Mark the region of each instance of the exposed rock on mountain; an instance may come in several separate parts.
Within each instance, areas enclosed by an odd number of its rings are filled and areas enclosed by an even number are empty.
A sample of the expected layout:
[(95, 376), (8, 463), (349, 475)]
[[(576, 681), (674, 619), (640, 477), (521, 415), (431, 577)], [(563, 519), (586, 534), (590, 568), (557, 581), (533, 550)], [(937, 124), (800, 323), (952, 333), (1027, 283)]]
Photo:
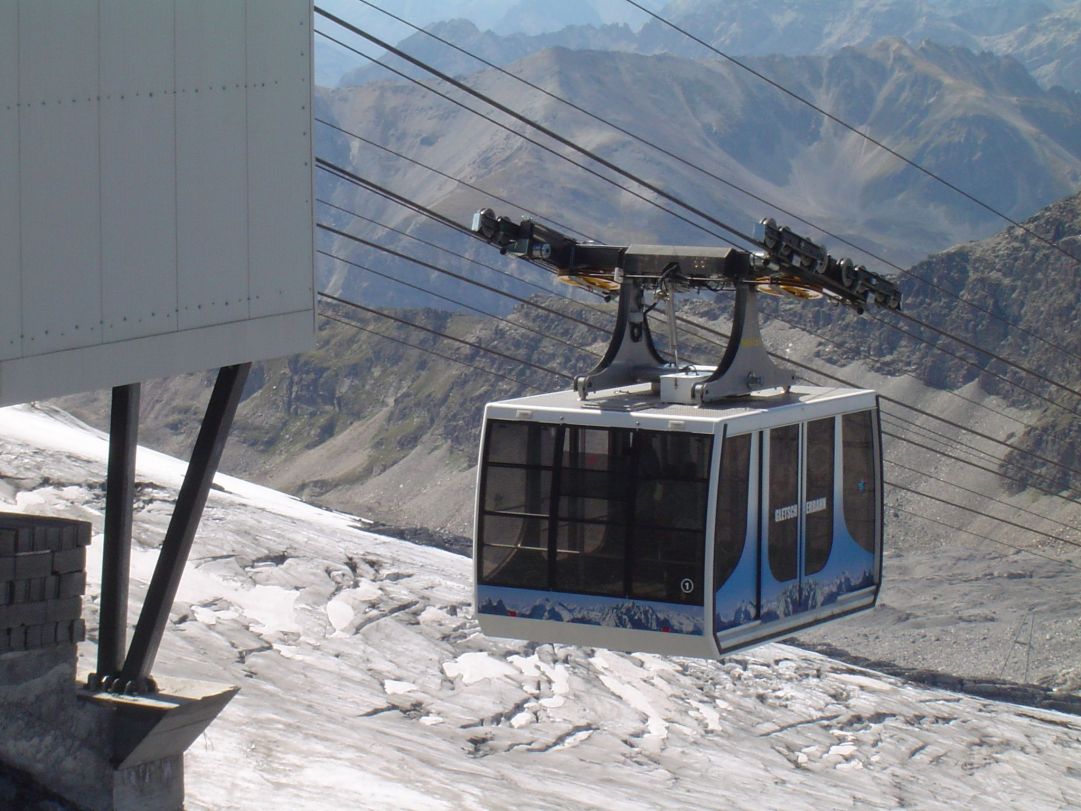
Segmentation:
[[(1011, 226), (992, 238), (951, 248), (917, 264), (901, 280), (905, 309), (917, 322), (894, 316), (883, 319), (898, 328), (886, 327), (878, 320), (855, 319), (841, 326), (820, 311), (786, 308), (786, 320), (811, 328), (836, 342), (823, 349), (824, 356), (841, 365), (866, 351), (884, 371), (905, 369), (940, 390), (958, 390), (975, 382), (984, 391), (1017, 406), (1036, 409), (1038, 416), (1014, 438), (1023, 448), (1081, 471), (1081, 431), (1078, 427), (1081, 395), (1070, 392), (1081, 392), (1081, 334), (1077, 329), (1077, 308), (1081, 286), (1081, 195), (1074, 195), (1051, 205), (1023, 223), (1024, 229)], [(1039, 466), (1053, 488), (1081, 492), (1081, 476), (1050, 465)], [(1031, 468), (1032, 460), (1024, 462), (1017, 451), (1008, 455), (1006, 469), (1017, 475)], [(947, 339), (938, 330), (956, 336), (969, 346)], [(922, 328), (917, 321), (933, 325), (936, 329)]]
[(984, 47), (997, 53), (1013, 55), (1046, 87), (1060, 86), (1073, 92), (1081, 89), (1081, 7), (1073, 5), (1059, 11), (1043, 16), (1016, 30), (987, 38), (983, 43)]

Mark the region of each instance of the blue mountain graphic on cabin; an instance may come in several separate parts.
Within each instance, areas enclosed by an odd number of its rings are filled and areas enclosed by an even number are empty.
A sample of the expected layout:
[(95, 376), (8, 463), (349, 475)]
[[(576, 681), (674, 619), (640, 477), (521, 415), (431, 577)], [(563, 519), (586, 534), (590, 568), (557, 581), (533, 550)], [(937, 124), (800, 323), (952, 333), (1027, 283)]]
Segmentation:
[(504, 592), (499, 597), (483, 596), (479, 603), (479, 612), (486, 614), (637, 630), (698, 635), (703, 634), (702, 607), (579, 595), (574, 595), (573, 602), (563, 595), (555, 596), (546, 593), (528, 592), (511, 597)]
[(872, 586), (874, 582), (873, 571), (869, 568), (853, 576), (846, 570), (831, 581), (823, 582), (812, 579), (804, 582), (802, 589), (797, 582), (793, 582), (775, 595), (768, 603), (763, 604), (761, 617), (762, 621), (772, 621), (798, 613), (834, 603), (842, 595)]
[(755, 620), (755, 604), (751, 601), (744, 600), (739, 602), (736, 606), (732, 608), (722, 615), (718, 606), (718, 612), (715, 616), (715, 631), (719, 631), (745, 624)]

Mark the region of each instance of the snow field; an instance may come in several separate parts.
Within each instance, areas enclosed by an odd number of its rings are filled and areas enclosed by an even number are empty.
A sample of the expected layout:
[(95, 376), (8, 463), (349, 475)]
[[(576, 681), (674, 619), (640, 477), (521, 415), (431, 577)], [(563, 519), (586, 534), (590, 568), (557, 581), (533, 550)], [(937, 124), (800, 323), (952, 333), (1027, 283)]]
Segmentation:
[[(219, 476), (184, 577), (156, 671), (241, 685), (241, 693), (186, 755), (188, 809), (485, 809), (866, 808), (1071, 808), (1081, 799), (1081, 719), (932, 690), (777, 644), (712, 662), (489, 639), (480, 635), (472, 617), (468, 559), (367, 533), (358, 518), (319, 510), (277, 493)], [(100, 533), (106, 444), (101, 436), (40, 409), (18, 407), (0, 410), (0, 509), (86, 518)], [(184, 466), (174, 459), (140, 452), (137, 543), (132, 556), (132, 603), (142, 598)], [(101, 536), (94, 537), (85, 607), (91, 638), (81, 651), (84, 666), (93, 667)]]

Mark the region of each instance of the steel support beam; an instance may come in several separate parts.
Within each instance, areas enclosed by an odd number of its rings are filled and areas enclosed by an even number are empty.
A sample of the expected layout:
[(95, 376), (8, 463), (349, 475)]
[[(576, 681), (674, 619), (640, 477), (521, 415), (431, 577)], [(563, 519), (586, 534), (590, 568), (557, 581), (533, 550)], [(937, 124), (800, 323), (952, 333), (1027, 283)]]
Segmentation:
[(120, 673), (124, 663), (127, 629), (129, 580), (136, 451), (137, 446), (141, 387), (139, 383), (115, 387), (112, 392), (108, 470), (107, 475), (97, 669), (91, 680), (97, 686)]
[(574, 385), (580, 399), (585, 400), (591, 391), (649, 381), (654, 383), (659, 380), (660, 375), (677, 371), (674, 365), (662, 357), (656, 348), (650, 330), (644, 300), (644, 288), (640, 279), (625, 279), (621, 282), (616, 323), (605, 355), (589, 373), (575, 377)]
[(150, 674), (179, 584), (236, 411), (251, 363), (221, 368), (207, 408), (170, 524), (161, 548), (156, 566), (122, 671), (117, 687), (125, 691), (142, 692), (155, 689)]
[(796, 381), (795, 375), (775, 365), (767, 352), (761, 336), (757, 303), (758, 292), (750, 285), (737, 283), (732, 330), (724, 356), (712, 375), (704, 381), (693, 385), (692, 391), (695, 399), (704, 404), (716, 402), (726, 398), (747, 396), (757, 391), (775, 388), (789, 389)]

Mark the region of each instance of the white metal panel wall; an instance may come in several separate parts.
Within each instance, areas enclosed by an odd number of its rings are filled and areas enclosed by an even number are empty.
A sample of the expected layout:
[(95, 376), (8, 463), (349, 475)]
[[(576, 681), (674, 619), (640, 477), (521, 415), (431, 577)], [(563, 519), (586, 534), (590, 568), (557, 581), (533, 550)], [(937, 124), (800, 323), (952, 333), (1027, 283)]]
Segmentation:
[(100, 129), (102, 143), (110, 146), (102, 150), (101, 201), (103, 305), (103, 340), (114, 341), (174, 331), (177, 325), (176, 163), (173, 0), (142, 0), (137, 4), (124, 0), (101, 1)]
[(21, 328), (20, 307), (21, 301), (19, 263), (20, 244), (17, 237), (20, 229), (19, 204), (19, 138), (7, 136), (18, 132), (18, 0), (0, 0), (0, 361), (19, 356), (21, 352)]
[(245, 4), (243, 0), (189, 0), (177, 4), (177, 121), (178, 228), (180, 283), (180, 327), (187, 328), (248, 317), (247, 203), (246, 134)]
[[(19, 120), (23, 354), (42, 354), (101, 341), (101, 254), (99, 200), (98, 73), (98, 4), (72, 3), (65, 0), (36, 0), (19, 5)], [(52, 60), (39, 58), (42, 53), (56, 55)]]
[[(303, 144), (311, 139), (310, 131), (277, 127), (274, 122), (299, 116), (310, 116), (311, 86), (305, 67), (311, 59), (310, 46), (299, 46), (293, 31), (304, 26), (306, 13), (299, 9), (282, 25), (278, 10), (255, 0), (249, 0), (247, 19), (248, 40), (247, 71), (249, 76), (261, 77), (249, 90), (247, 99), (248, 135), (248, 192), (251, 199), (263, 201), (264, 205), (251, 209), (249, 257), (252, 269), (252, 316), (262, 316), (282, 309), (296, 309), (312, 299), (313, 293), (293, 283), (286, 269), (304, 260), (312, 248), (289, 237), (297, 231), (297, 207), (286, 203), (300, 197), (311, 206), (312, 176), (310, 157), (303, 154)], [(279, 159), (282, 154), (296, 156), (287, 162)]]
[(311, 163), (311, 4), (293, 0), (0, 0), (0, 404), (302, 351), (315, 341)]

